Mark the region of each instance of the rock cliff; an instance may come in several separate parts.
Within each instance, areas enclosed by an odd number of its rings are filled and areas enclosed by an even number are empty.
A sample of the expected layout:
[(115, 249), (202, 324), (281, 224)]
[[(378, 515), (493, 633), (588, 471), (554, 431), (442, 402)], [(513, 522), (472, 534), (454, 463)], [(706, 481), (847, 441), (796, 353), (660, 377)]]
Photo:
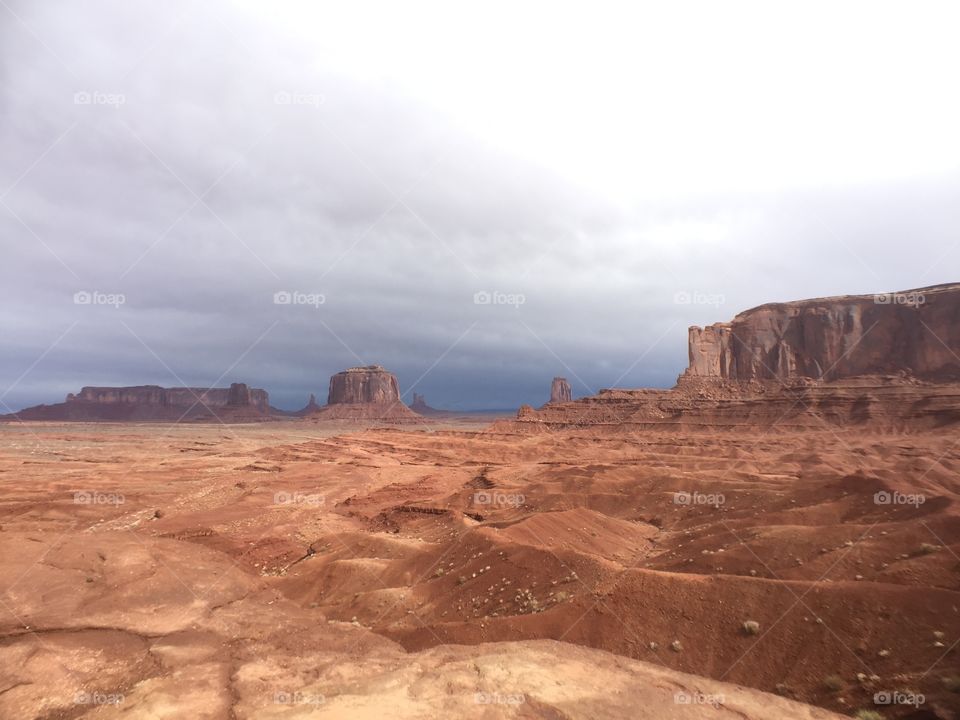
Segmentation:
[(742, 381), (812, 379), (828, 381), (859, 376), (902, 374), (933, 382), (960, 380), (960, 285), (949, 284), (884, 295), (847, 296), (762, 305), (739, 314), (731, 322), (689, 328), (689, 364), (685, 376)]

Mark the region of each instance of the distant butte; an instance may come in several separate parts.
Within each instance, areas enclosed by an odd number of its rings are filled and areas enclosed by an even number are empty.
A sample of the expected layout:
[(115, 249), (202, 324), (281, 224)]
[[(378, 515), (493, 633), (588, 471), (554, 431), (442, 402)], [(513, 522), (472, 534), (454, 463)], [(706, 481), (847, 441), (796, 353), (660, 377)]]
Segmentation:
[(150, 422), (183, 421), (244, 422), (270, 419), (269, 395), (265, 390), (249, 388), (245, 383), (234, 383), (228, 388), (165, 388), (153, 385), (122, 387), (83, 387), (79, 393), (69, 393), (64, 403), (34, 406), (3, 417), (7, 419), (57, 421), (133, 421)]
[(312, 415), (319, 419), (354, 420), (394, 422), (417, 421), (422, 417), (406, 406), (400, 399), (399, 385), (396, 376), (379, 365), (349, 368), (330, 377), (327, 406)]
[(424, 395), (413, 392), (413, 400), (409, 407), (414, 411), (422, 415), (442, 413), (445, 411), (438, 410), (428, 405), (425, 399)]

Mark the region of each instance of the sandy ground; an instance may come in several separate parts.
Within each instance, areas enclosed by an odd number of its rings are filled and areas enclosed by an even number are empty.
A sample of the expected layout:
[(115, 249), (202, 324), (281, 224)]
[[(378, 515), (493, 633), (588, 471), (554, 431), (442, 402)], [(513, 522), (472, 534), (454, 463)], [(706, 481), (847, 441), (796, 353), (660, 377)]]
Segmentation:
[(957, 515), (960, 451), (954, 431), (887, 434), (826, 428), (727, 433), (668, 430), (605, 438), (570, 431), (524, 434), (487, 430), (486, 419), (438, 419), (425, 428), (359, 428), (305, 421), (244, 425), (6, 424), (0, 431), (0, 718), (379, 718), (383, 717), (574, 718), (827, 718), (871, 708), (884, 717), (960, 717), (960, 520)]

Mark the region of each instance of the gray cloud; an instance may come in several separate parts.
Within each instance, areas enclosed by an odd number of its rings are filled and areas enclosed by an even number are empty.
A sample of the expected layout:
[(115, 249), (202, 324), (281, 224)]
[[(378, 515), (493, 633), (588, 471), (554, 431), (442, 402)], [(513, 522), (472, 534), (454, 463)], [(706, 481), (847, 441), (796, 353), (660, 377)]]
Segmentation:
[[(553, 374), (568, 375), (578, 396), (608, 386), (670, 385), (686, 363), (686, 327), (720, 321), (760, 302), (903, 288), (956, 280), (959, 175), (956, 169), (864, 183), (808, 183), (778, 190), (640, 193), (628, 201), (608, 197), (499, 144), (393, 83), (351, 76), (308, 44), (286, 41), (243, 9), (224, 3), (195, 11), (187, 3), (16, 3), (0, 11), (0, 158), (0, 239), (2, 250), (0, 392), (11, 407), (56, 401), (85, 384), (205, 384), (244, 381), (270, 390), (274, 404), (295, 409), (311, 391), (323, 396), (329, 374), (360, 362), (385, 364), (435, 405), (460, 408), (505, 407), (545, 401)], [(125, 294), (122, 307), (75, 305), (72, 296), (82, 290)], [(318, 307), (273, 304), (278, 290), (324, 294)], [(523, 305), (475, 305), (478, 290), (524, 295)], [(585, 145), (604, 132), (602, 107), (595, 122), (569, 141)], [(89, 104), (75, 104), (75, 93), (96, 93)], [(676, 302), (682, 293), (714, 304)]]

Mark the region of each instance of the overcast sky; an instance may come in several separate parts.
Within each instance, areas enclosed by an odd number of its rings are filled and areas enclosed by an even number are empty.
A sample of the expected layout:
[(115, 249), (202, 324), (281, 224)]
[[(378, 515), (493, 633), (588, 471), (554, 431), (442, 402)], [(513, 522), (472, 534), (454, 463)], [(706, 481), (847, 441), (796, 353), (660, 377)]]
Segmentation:
[(775, 3), (384, 3), (291, 1), (1, 0), (0, 10), (0, 412), (59, 400), (84, 385), (222, 386), (239, 380), (268, 390), (277, 407), (300, 408), (311, 391), (324, 400), (330, 374), (357, 364), (383, 364), (436, 407), (509, 408), (546, 401), (553, 375), (569, 377), (576, 397), (610, 386), (670, 386), (686, 365), (687, 326), (722, 321), (763, 302), (912, 288), (960, 279), (960, 119), (958, 13), (955, 3)]

